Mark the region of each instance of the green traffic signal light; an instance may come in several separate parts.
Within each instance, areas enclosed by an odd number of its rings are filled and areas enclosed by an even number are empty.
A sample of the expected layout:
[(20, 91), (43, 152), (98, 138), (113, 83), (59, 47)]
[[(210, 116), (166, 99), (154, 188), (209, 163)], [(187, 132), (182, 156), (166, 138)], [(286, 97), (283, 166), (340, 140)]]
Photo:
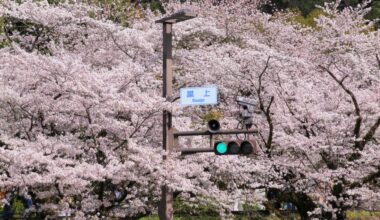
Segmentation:
[(214, 145), (214, 151), (216, 155), (248, 155), (253, 154), (255, 153), (257, 148), (256, 146), (256, 142), (254, 141), (247, 140), (241, 141), (236, 141), (226, 140), (224, 141), (217, 141)]
[(216, 154), (221, 155), (226, 154), (227, 152), (227, 147), (226, 143), (222, 142), (218, 142), (216, 143), (215, 144), (215, 149), (214, 149)]

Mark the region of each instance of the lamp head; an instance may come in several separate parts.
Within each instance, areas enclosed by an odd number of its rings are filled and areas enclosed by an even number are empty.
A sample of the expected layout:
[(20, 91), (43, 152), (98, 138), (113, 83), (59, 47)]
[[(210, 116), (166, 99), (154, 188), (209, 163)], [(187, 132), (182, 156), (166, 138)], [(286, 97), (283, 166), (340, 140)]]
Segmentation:
[(197, 16), (192, 10), (188, 9), (182, 9), (173, 14), (166, 17), (160, 19), (155, 22), (158, 23), (172, 23), (170, 24), (176, 23), (194, 18)]

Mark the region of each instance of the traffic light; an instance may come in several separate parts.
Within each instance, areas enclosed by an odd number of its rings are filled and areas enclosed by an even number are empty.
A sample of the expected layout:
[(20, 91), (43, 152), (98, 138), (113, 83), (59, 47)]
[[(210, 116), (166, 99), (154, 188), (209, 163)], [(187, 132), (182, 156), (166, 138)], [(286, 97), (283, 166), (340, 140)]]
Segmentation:
[(214, 151), (216, 155), (249, 155), (255, 152), (256, 150), (256, 143), (253, 141), (246, 140), (242, 141), (238, 141), (229, 140), (225, 141), (219, 141), (215, 142), (214, 147)]
[[(239, 141), (229, 140), (225, 140), (223, 141), (219, 141), (215, 142), (214, 147), (214, 151), (216, 155), (249, 155), (257, 151), (256, 144), (256, 142), (248, 140)], [(216, 120), (212, 120), (208, 121), (208, 131), (212, 134), (217, 134), (222, 133), (218, 130), (220, 130), (220, 123)], [(236, 134), (233, 131), (232, 134)]]
[(208, 129), (210, 133), (214, 133), (218, 131), (220, 129), (220, 125), (219, 121), (213, 119), (213, 120), (208, 121)]

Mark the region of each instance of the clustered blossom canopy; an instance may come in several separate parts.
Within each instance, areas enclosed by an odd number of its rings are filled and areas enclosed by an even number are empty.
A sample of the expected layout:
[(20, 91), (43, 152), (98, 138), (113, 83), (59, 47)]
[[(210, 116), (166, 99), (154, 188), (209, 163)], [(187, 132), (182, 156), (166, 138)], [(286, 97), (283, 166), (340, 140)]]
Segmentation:
[[(153, 22), (163, 16), (143, 10), (141, 18), (131, 20), (129, 27), (123, 27), (102, 18), (99, 8), (81, 4), (65, 4), (51, 5), (44, 1), (38, 2), (26, 1), (20, 4), (6, 0), (0, 3), (0, 15), (4, 22), (4, 30), (0, 32), (0, 41), (6, 42), (0, 52), (0, 190), (8, 191), (17, 189), (19, 193), (28, 192), (34, 198), (36, 211), (50, 214), (63, 209), (70, 209), (78, 219), (85, 216), (125, 216), (134, 217), (154, 212), (160, 195), (160, 184), (165, 183), (177, 192), (188, 192), (201, 198), (222, 204), (227, 211), (231, 201), (237, 198), (251, 202), (256, 200), (255, 189), (276, 189), (308, 200), (293, 200), (299, 206), (302, 217), (319, 216), (322, 210), (316, 204), (321, 204), (325, 211), (338, 218), (349, 208), (368, 205), (379, 208), (380, 195), (378, 178), (380, 170), (380, 32), (372, 28), (372, 23), (364, 20), (365, 5), (338, 11), (336, 3), (325, 5), (313, 28), (301, 26), (293, 22), (291, 14), (266, 15), (256, 10), (259, 1), (232, 1), (217, 6), (210, 1), (189, 4), (167, 3), (166, 8), (169, 13), (185, 7), (197, 12), (198, 18), (176, 24), (174, 30), (174, 91), (185, 86), (217, 85), (220, 93), (220, 102), (217, 106), (202, 108), (195, 107), (179, 109), (178, 103), (167, 102), (161, 97), (162, 27)], [(222, 113), (222, 128), (235, 128), (238, 124), (235, 96), (245, 96), (258, 100), (254, 126), (260, 131), (256, 138), (261, 150), (256, 157), (227, 156), (223, 157), (205, 154), (182, 157), (173, 153), (168, 160), (162, 161), (161, 139), (162, 111), (170, 108), (174, 113), (174, 125), (178, 130), (203, 129), (202, 117), (210, 110)], [(195, 138), (180, 142), (187, 147), (201, 147), (208, 143), (204, 140)], [(305, 210), (300, 207), (302, 202), (311, 204)]]

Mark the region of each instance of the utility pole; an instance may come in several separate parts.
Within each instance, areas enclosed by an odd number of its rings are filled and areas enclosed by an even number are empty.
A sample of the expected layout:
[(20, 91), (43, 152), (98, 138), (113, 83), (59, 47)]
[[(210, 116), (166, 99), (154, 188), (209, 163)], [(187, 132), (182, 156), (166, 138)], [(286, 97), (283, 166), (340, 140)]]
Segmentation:
[[(251, 154), (258, 147), (250, 145), (252, 144), (247, 141), (245, 147), (239, 145), (235, 142), (230, 142), (235, 144), (230, 147), (225, 143), (216, 142), (222, 146), (224, 151), (216, 151), (220, 148), (212, 148), (214, 135), (243, 134), (253, 134), (257, 133), (257, 130), (231, 130), (220, 130), (219, 132), (220, 125), (218, 121), (214, 120), (213, 124), (217, 124), (216, 128), (209, 125), (209, 131), (176, 131), (172, 126), (172, 112), (165, 110), (163, 113), (163, 148), (167, 154), (174, 150), (180, 151), (184, 155), (198, 153), (215, 152), (219, 155), (226, 154), (224, 155), (240, 154), (240, 148), (247, 149), (247, 143), (248, 145), (249, 151), (245, 150), (241, 150), (241, 154)], [(172, 42), (173, 24), (197, 17), (191, 10), (184, 9), (173, 14), (156, 21), (156, 23), (163, 23), (163, 89), (162, 93), (164, 98), (168, 101), (172, 101), (173, 97), (173, 75)], [(159, 220), (173, 220), (173, 191), (165, 185), (163, 183), (161, 198), (158, 208)], [(178, 143), (178, 138), (186, 136), (209, 136), (210, 140), (210, 148), (179, 148)], [(252, 105), (247, 99), (239, 99), (238, 101), (240, 105)], [(162, 159), (167, 160), (166, 155)]]
[[(163, 97), (167, 99), (172, 98), (173, 88), (172, 84), (173, 80), (173, 74), (172, 67), (173, 63), (172, 54), (172, 32), (173, 24), (196, 17), (196, 15), (190, 10), (183, 9), (177, 12), (172, 15), (168, 16), (156, 21), (156, 23), (163, 23), (163, 93), (162, 91)], [(162, 189), (161, 200), (158, 208), (158, 212), (160, 220), (173, 220), (173, 191), (163, 184)], [(163, 111), (163, 149), (169, 154), (173, 150), (174, 140), (172, 122), (172, 113), (169, 111)], [(167, 158), (164, 156), (164, 160)]]

